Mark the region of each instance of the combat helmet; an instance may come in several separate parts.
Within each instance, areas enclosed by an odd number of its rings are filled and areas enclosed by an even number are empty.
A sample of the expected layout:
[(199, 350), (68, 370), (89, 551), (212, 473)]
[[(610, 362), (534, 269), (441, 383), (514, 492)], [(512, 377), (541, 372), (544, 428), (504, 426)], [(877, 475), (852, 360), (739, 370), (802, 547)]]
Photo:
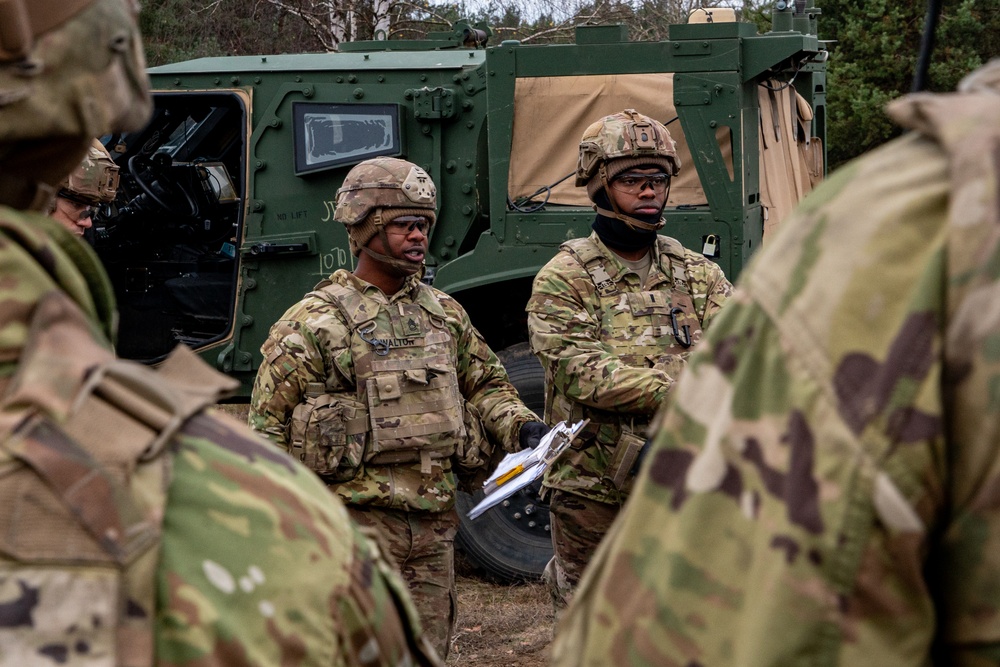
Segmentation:
[[(432, 226), (436, 220), (436, 188), (431, 178), (424, 169), (408, 161), (391, 157), (378, 157), (361, 162), (351, 169), (337, 193), (334, 220), (346, 225), (352, 253), (357, 257), (363, 251), (379, 260), (401, 268), (412, 269), (414, 263), (404, 259), (392, 258), (370, 250), (367, 245), (376, 234), (384, 236), (384, 225), (398, 217), (419, 215), (428, 218)], [(388, 248), (388, 239), (383, 239), (384, 244)]]
[(113, 161), (109, 153), (100, 141), (95, 139), (81, 163), (63, 182), (58, 195), (82, 204), (95, 206), (113, 201), (116, 195), (119, 179), (119, 168)]
[[(601, 189), (607, 189), (609, 183), (618, 175), (630, 169), (657, 166), (670, 176), (675, 176), (679, 172), (680, 164), (674, 141), (666, 127), (660, 122), (633, 109), (627, 109), (621, 112), (606, 116), (589, 126), (582, 135), (575, 180), (577, 186), (585, 186), (592, 201)], [(603, 214), (618, 218), (630, 226), (645, 229), (659, 229), (663, 224), (651, 225), (622, 214), (617, 211), (609, 212), (598, 209)]]
[[(138, 5), (134, 0), (3, 0), (0, 5), (0, 123), (0, 202), (18, 209), (45, 210), (63, 179), (78, 165), (93, 137), (113, 132), (141, 129), (152, 110), (137, 19)], [(76, 45), (83, 40), (86, 44), (85, 50)]]

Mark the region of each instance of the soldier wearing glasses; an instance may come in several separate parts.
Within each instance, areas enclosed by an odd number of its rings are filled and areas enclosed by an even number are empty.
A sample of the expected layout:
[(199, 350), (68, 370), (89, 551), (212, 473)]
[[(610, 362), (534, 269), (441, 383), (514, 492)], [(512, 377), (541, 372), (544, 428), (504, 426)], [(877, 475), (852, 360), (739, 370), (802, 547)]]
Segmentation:
[(649, 421), (672, 388), (694, 343), (731, 294), (732, 286), (717, 265), (666, 236), (659, 235), (671, 180), (680, 167), (672, 138), (664, 124), (630, 109), (601, 119), (586, 130), (581, 140), (576, 185), (585, 186), (597, 212), (590, 237), (565, 242), (556, 256), (537, 274), (527, 309), (531, 346), (546, 371), (545, 422), (591, 420), (570, 451), (545, 474), (544, 486), (549, 494), (554, 555), (545, 572), (557, 610), (565, 605), (593, 553), (627, 497), (633, 478), (633, 467), (644, 442)]
[(338, 193), (335, 219), (347, 227), (351, 249), (359, 261), (353, 273), (340, 269), (288, 310), (270, 330), (251, 400), (250, 425), (311, 467), (344, 502), (355, 521), (377, 531), (406, 581), (430, 639), (442, 657), (447, 654), (455, 617), (453, 542), (459, 520), (454, 508), (458, 476), (473, 472), (488, 461), (493, 441), (510, 450), (536, 446), (548, 429), (521, 401), (502, 366), (457, 301), (419, 281), (435, 215), (436, 190), (426, 171), (402, 159), (383, 157), (365, 161), (352, 168)]
[(117, 190), (119, 169), (101, 142), (95, 138), (82, 161), (72, 173), (65, 178), (50, 206), (50, 216), (61, 223), (67, 230), (77, 236), (83, 236), (92, 226), (92, 219), (96, 208), (102, 204), (106, 204), (114, 200)]

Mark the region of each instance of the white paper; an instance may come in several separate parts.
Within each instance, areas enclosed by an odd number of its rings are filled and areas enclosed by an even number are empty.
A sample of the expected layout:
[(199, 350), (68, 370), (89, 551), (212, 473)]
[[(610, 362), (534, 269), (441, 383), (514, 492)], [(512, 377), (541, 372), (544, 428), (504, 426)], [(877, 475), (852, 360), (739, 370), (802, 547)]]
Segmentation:
[[(475, 519), (489, 509), (541, 477), (544, 472), (569, 445), (586, 423), (585, 419), (568, 428), (564, 422), (560, 422), (546, 434), (535, 448), (506, 455), (497, 468), (489, 477), (483, 485), (485, 497), (468, 513), (469, 519)], [(518, 465), (523, 466), (523, 470), (499, 486), (497, 480), (517, 469)]]

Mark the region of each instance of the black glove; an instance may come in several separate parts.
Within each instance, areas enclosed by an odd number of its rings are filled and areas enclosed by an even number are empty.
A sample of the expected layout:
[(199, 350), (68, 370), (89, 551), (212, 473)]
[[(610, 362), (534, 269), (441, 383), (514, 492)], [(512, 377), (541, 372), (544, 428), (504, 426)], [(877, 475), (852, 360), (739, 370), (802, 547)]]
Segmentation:
[(536, 447), (544, 436), (551, 430), (546, 424), (536, 421), (530, 421), (525, 423), (520, 427), (519, 434), (519, 443), (521, 449), (532, 449)]

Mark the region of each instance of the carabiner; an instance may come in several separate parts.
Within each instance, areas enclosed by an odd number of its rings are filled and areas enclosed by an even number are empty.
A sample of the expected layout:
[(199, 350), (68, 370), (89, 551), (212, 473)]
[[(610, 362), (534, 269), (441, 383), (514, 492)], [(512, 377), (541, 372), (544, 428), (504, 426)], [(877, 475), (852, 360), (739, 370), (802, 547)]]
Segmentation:
[(357, 329), (359, 337), (365, 342), (369, 344), (377, 355), (382, 356), (387, 356), (391, 345), (388, 341), (382, 340), (374, 337), (370, 338), (366, 337), (366, 334), (373, 334), (376, 328), (376, 323), (373, 321)]
[(686, 349), (690, 347), (692, 343), (689, 331), (689, 325), (678, 326), (677, 318), (676, 317), (678, 313), (683, 314), (683, 309), (679, 307), (673, 307), (670, 311), (670, 316), (673, 333), (675, 339), (679, 345)]

